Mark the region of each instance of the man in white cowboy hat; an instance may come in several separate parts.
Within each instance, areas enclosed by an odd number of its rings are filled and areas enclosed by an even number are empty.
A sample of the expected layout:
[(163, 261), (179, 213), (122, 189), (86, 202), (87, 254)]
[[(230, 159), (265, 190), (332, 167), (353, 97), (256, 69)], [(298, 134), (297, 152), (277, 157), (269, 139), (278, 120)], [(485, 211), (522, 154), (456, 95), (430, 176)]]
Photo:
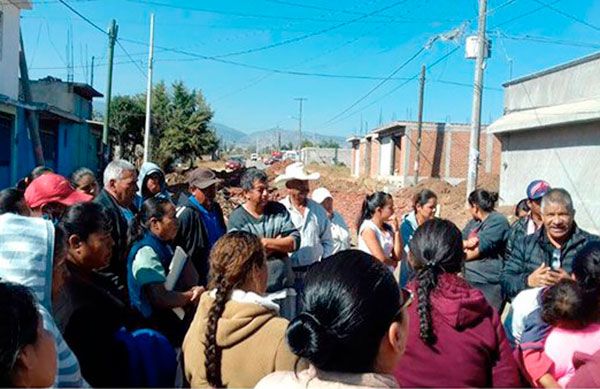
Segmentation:
[(314, 181), (320, 179), (320, 173), (307, 173), (302, 162), (296, 162), (286, 167), (284, 174), (277, 177), (274, 182), (277, 183), (284, 182), (289, 195), (280, 201), (286, 208), (290, 214), (293, 223), (300, 232), (301, 236), (301, 244), (299, 249), (291, 255), (292, 267), (296, 277), (295, 289), (299, 295), (303, 292), (303, 279), (306, 272), (312, 265), (333, 253), (333, 242), (331, 232), (330, 221), (324, 208), (318, 203), (308, 198), (309, 188), (309, 181)]

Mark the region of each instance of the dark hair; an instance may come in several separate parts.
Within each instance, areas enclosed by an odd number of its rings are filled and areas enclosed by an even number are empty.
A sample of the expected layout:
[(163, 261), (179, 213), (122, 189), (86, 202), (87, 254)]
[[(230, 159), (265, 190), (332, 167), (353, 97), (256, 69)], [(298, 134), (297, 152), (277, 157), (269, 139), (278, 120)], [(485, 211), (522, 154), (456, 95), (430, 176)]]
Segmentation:
[(515, 208), (515, 216), (518, 217), (520, 212), (522, 211), (529, 212), (530, 210), (528, 203), (529, 200), (526, 198), (519, 201)]
[(319, 370), (349, 373), (364, 373), (373, 371), (380, 343), (392, 322), (403, 319), (399, 314), (401, 308), (399, 287), (392, 274), (385, 266), (369, 254), (355, 250), (346, 250), (333, 255), (314, 265), (308, 272), (305, 279), (306, 284), (303, 299), (304, 311), (291, 321), (286, 332), (287, 341), (292, 352), (296, 355), (307, 360)]
[(572, 272), (575, 276), (577, 283), (581, 285), (584, 290), (589, 291), (595, 291), (600, 289), (600, 241), (595, 240), (585, 244), (577, 253), (573, 260), (572, 267)]
[(598, 304), (596, 303), (592, 306), (587, 306), (583, 293), (579, 285), (574, 281), (570, 279), (562, 279), (556, 284), (542, 291), (541, 306), (541, 316), (542, 320), (552, 326), (570, 329), (579, 329), (583, 328), (592, 321), (597, 314), (594, 309)]
[(476, 205), (483, 211), (488, 213), (494, 211), (495, 205), (499, 198), (499, 194), (496, 192), (489, 192), (483, 189), (477, 189), (470, 193), (468, 199), (468, 203), (472, 206)]
[(63, 231), (67, 240), (72, 235), (76, 235), (82, 240), (86, 240), (92, 234), (98, 232), (110, 232), (110, 221), (102, 205), (92, 202), (82, 202), (69, 207), (63, 215), (57, 227)]
[(360, 215), (357, 221), (357, 230), (359, 230), (363, 222), (371, 218), (375, 212), (377, 208), (383, 207), (388, 201), (392, 200), (392, 196), (390, 194), (380, 191), (373, 193), (366, 196), (362, 204)]
[(3, 281), (0, 281), (0, 315), (3, 319), (0, 322), (0, 387), (13, 387), (12, 378), (14, 366), (20, 352), (25, 345), (36, 344), (38, 337), (38, 329), (40, 318), (38, 313), (34, 296), (28, 288), (22, 285)]
[(428, 189), (423, 189), (414, 195), (413, 200), (413, 208), (416, 212), (417, 206), (418, 205), (423, 206), (427, 204), (431, 199), (437, 199), (437, 195), (432, 191)]
[(430, 294), (437, 286), (438, 276), (443, 273), (457, 273), (463, 270), (464, 258), (463, 243), (461, 233), (454, 223), (443, 219), (435, 219), (427, 221), (417, 228), (410, 243), (410, 252), (413, 263), (413, 267), (416, 272), (418, 305), (417, 309), (419, 316), (420, 336), (423, 341), (429, 345), (435, 344), (436, 340), (431, 318)]
[(54, 173), (54, 170), (52, 168), (41, 165), (34, 168), (27, 176), (22, 178), (17, 184), (17, 189), (24, 191), (31, 182), (35, 179), (47, 173)]
[(39, 177), (45, 174), (50, 173), (54, 173), (54, 171), (52, 168), (45, 166), (41, 165), (34, 168), (29, 175), (29, 182), (30, 182)]
[(155, 170), (143, 177), (142, 187), (140, 188), (142, 195), (142, 197), (145, 199), (155, 195), (150, 194), (148, 188), (147, 189), (147, 184), (149, 180), (152, 175), (157, 174), (161, 177), (159, 178), (160, 184), (160, 191), (162, 192), (164, 187), (166, 186), (166, 179), (164, 173), (160, 170)]
[(240, 185), (242, 189), (248, 191), (253, 189), (255, 181), (264, 182), (268, 182), (268, 177), (266, 173), (262, 170), (255, 168), (251, 168), (245, 171), (240, 180)]
[(210, 255), (210, 288), (216, 288), (215, 300), (209, 311), (204, 347), (206, 378), (210, 386), (218, 388), (224, 387), (221, 374), (221, 349), (216, 343), (218, 322), (224, 312), (226, 303), (233, 289), (245, 283), (252, 274), (252, 269), (265, 266), (266, 260), (265, 252), (260, 240), (257, 236), (247, 232), (239, 231), (229, 233), (220, 238), (215, 244)]
[(8, 188), (0, 191), (0, 214), (8, 213), (21, 214), (21, 210), (18, 203), (24, 203), (24, 192), (19, 190), (15, 188)]
[(129, 243), (130, 245), (139, 240), (144, 236), (145, 232), (149, 230), (150, 224), (150, 219), (155, 218), (161, 220), (166, 214), (166, 204), (172, 204), (170, 199), (163, 197), (152, 197), (144, 201), (139, 212), (135, 216), (129, 228)]
[(93, 171), (88, 168), (84, 167), (80, 167), (80, 168), (76, 170), (71, 174), (70, 181), (73, 186), (73, 187), (77, 188), (78, 186), (78, 182), (84, 177), (90, 175), (96, 180), (96, 176)]

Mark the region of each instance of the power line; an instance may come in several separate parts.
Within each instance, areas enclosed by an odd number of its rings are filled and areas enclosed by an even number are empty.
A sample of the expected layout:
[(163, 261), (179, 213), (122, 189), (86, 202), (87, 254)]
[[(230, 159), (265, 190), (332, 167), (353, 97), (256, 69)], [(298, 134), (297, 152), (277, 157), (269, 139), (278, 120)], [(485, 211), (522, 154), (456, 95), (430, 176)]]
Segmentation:
[(144, 71), (140, 66), (137, 61), (133, 58), (132, 57), (119, 40), (117, 38), (116, 42), (119, 47), (123, 50), (126, 55), (135, 66), (140, 73), (145, 79), (147, 77), (145, 72)]
[[(383, 95), (379, 97), (370, 103), (360, 108), (349, 114), (345, 117), (336, 121), (337, 122), (344, 120), (357, 114), (374, 105), (380, 101), (384, 99), (393, 94), (406, 85), (415, 80), (419, 77), (419, 73), (416, 74), (406, 80), (406, 81), (395, 87), (391, 90)], [(458, 46), (453, 49), (435, 61), (431, 64), (426, 66), (428, 72), (434, 67), (448, 58), (454, 53), (462, 46)], [(465, 86), (472, 88), (472, 84), (465, 84)], [(448, 83), (452, 81), (444, 81)]]
[(107, 32), (92, 21), (78, 11), (70, 5), (64, 0), (57, 0), (66, 7), (72, 12), (74, 13), (89, 24), (94, 28), (101, 32), (102, 34), (107, 35)]
[[(78, 16), (85, 21), (91, 26), (100, 32), (104, 35), (108, 35), (108, 33), (103, 29), (84, 15), (78, 11), (70, 5), (64, 0), (57, 0), (62, 4)], [(146, 78), (146, 74), (136, 61), (133, 58), (119, 40), (115, 41), (131, 61), (144, 78)]]
[(353, 19), (336, 24), (327, 28), (316, 31), (308, 34), (267, 45), (255, 48), (233, 52), (213, 57), (217, 58), (224, 58), (258, 52), (289, 44), (294, 43), (338, 29), (388, 10), (406, 2), (409, 0), (399, 0), (390, 5), (357, 17)]
[[(530, 11), (523, 13), (512, 18), (495, 25), (491, 28), (491, 29), (499, 27), (503, 25), (508, 24), (519, 19), (529, 16), (545, 8), (548, 8), (545, 6), (540, 6)], [(563, 0), (555, 0), (548, 4), (548, 5), (552, 4), (553, 5)]]
[(259, 14), (245, 13), (241, 12), (217, 10), (213, 9), (194, 7), (163, 3), (154, 1), (126, 0), (130, 2), (147, 5), (151, 5), (168, 8), (185, 10), (199, 12), (230, 16), (250, 18), (278, 20), (301, 21), (326, 22), (337, 22), (329, 19), (310, 18), (304, 17), (282, 16)]
[(550, 9), (555, 12), (561, 15), (579, 23), (600, 32), (600, 27), (591, 24), (581, 19), (561, 10), (555, 7), (551, 4), (546, 3), (540, 0), (533, 0), (537, 3), (540, 4), (544, 7)]
[(529, 34), (521, 35), (510, 35), (505, 33), (498, 30), (499, 31), (489, 33), (490, 36), (494, 36), (507, 39), (519, 41), (528, 41), (548, 44), (552, 44), (568, 46), (590, 48), (596, 49), (600, 48), (600, 44), (588, 42), (583, 42), (550, 38), (550, 37), (537, 36), (527, 35)]
[[(366, 15), (362, 12), (340, 9), (331, 8), (305, 4), (287, 1), (279, 0), (263, 0), (271, 3), (284, 5), (298, 8), (318, 10), (331, 12), (336, 13), (352, 15)], [(398, 17), (390, 15), (380, 15), (379, 17), (384, 18), (389, 22), (415, 23), (419, 23), (430, 22), (426, 20), (412, 19), (398, 19)], [(442, 22), (455, 23), (461, 20), (456, 19), (445, 19), (441, 20), (439, 19), (435, 22)], [(513, 2), (517, 0), (509, 0)]]
[[(208, 13), (229, 16), (233, 16), (245, 18), (267, 19), (271, 20), (304, 21), (318, 22), (335, 23), (344, 22), (344, 20), (329, 19), (308, 17), (291, 16), (283, 15), (273, 15), (248, 13), (233, 11), (227, 11), (215, 9), (195, 7), (157, 2), (158, 1), (126, 0), (132, 3), (147, 5), (154, 5), (154, 6), (198, 12)], [(403, 23), (421, 23), (428, 22), (425, 20), (400, 20), (394, 18), (386, 21), (388, 22)], [(435, 20), (435, 22), (450, 22), (454, 23), (458, 20), (448, 19), (443, 20)], [(363, 23), (382, 23), (381, 19), (376, 21), (360, 21)], [(358, 12), (356, 14), (365, 15)], [(346, 13), (352, 11), (343, 11)], [(381, 16), (386, 18), (389, 16)]]
[(337, 119), (342, 116), (367, 98), (374, 92), (391, 79), (401, 70), (419, 55), (425, 50), (425, 47), (421, 47), (420, 49), (395, 69), (391, 73), (372, 88), (368, 92), (362, 96), (341, 112), (336, 115), (323, 124), (325, 125), (333, 122)]

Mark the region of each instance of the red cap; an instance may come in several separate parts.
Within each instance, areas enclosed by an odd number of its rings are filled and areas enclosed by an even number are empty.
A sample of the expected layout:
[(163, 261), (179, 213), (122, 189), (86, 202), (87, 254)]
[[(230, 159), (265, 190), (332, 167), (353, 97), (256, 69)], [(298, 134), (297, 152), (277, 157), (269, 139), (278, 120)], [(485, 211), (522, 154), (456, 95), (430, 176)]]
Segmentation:
[(55, 202), (68, 206), (81, 202), (87, 202), (92, 200), (92, 196), (82, 192), (75, 190), (67, 179), (60, 175), (52, 173), (47, 173), (33, 180), (27, 187), (24, 195), (27, 205), (31, 208), (37, 208), (46, 204)]

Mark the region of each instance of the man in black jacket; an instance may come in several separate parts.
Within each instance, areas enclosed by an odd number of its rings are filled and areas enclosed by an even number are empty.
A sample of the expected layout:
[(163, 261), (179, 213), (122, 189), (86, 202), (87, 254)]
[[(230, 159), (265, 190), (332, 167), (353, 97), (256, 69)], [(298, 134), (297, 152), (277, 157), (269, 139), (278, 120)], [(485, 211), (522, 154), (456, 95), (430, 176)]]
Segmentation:
[(517, 241), (505, 263), (505, 267), (501, 279), (502, 288), (505, 297), (512, 299), (521, 291), (528, 288), (553, 285), (562, 278), (569, 277), (573, 259), (579, 251), (587, 242), (598, 239), (598, 237), (580, 229), (574, 221), (575, 212), (571, 197), (567, 191), (561, 188), (552, 189), (543, 197), (541, 206), (542, 212), (543, 226), (536, 232)]
[(133, 202), (137, 189), (137, 173), (135, 167), (126, 160), (116, 160), (108, 164), (104, 172), (104, 187), (94, 201), (102, 205), (110, 221), (111, 233), (114, 244), (109, 266), (97, 272), (109, 281), (116, 289), (112, 292), (118, 295), (128, 304), (126, 264), (128, 252), (128, 228), (134, 216), (136, 211), (133, 207)]
[(210, 251), (215, 242), (226, 232), (226, 226), (220, 205), (215, 201), (216, 191), (216, 186), (220, 181), (211, 170), (199, 168), (188, 175), (189, 193), (181, 193), (179, 200), (177, 210), (179, 225), (178, 233), (175, 239), (175, 244), (182, 247), (188, 254), (198, 273), (200, 285), (206, 285), (208, 280), (209, 262)]

